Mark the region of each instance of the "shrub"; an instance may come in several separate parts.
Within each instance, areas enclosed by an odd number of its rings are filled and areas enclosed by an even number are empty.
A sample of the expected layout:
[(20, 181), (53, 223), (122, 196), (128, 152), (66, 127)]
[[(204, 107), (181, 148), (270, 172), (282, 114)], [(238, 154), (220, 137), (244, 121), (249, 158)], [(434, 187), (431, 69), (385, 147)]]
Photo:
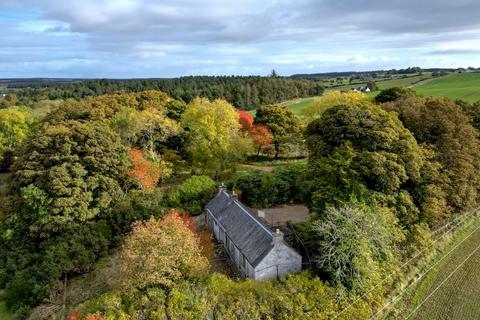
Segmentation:
[(241, 190), (244, 200), (250, 205), (254, 207), (269, 207), (287, 203), (301, 202), (303, 199), (303, 193), (300, 188), (299, 179), (303, 174), (306, 167), (304, 164), (291, 164), (285, 167), (276, 169), (272, 172), (253, 172), (245, 176), (240, 177), (233, 183), (235, 187)]
[(216, 188), (216, 183), (209, 176), (192, 176), (184, 182), (181, 185), (178, 190), (172, 193), (169, 197), (169, 205), (176, 208), (181, 208), (193, 215), (197, 215), (202, 213), (204, 207), (213, 196)]

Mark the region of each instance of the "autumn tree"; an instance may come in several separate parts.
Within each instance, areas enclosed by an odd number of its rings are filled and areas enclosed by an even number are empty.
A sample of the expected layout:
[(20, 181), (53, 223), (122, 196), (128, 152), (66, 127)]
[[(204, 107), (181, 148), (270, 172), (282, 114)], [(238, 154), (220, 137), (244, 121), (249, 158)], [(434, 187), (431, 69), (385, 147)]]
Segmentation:
[(143, 190), (147, 192), (152, 192), (155, 188), (159, 181), (161, 176), (161, 169), (155, 164), (151, 162), (146, 160), (142, 152), (138, 149), (132, 148), (130, 151), (130, 160), (132, 164), (132, 167), (128, 175), (131, 180), (139, 186)]
[(247, 113), (246, 111), (242, 110), (237, 110), (237, 112), (239, 116), (239, 121), (241, 128), (241, 130), (245, 132), (249, 132), (251, 129), (253, 125), (254, 120), (253, 116)]
[(320, 118), (323, 113), (324, 112), (331, 107), (342, 105), (361, 105), (368, 104), (372, 101), (368, 96), (361, 92), (356, 92), (350, 91), (346, 92), (334, 91), (328, 91), (320, 97), (315, 98), (312, 103), (302, 110), (302, 114), (307, 121), (311, 121), (315, 119)]
[(13, 151), (26, 140), (32, 128), (34, 121), (33, 115), (30, 109), (19, 107), (12, 107), (5, 109), (0, 109), (0, 163), (2, 163), (2, 168), (7, 171), (10, 166)]
[(269, 128), (273, 138), (273, 143), (275, 150), (275, 158), (278, 158), (280, 147), (284, 144), (291, 138), (299, 133), (300, 129), (297, 118), (291, 110), (287, 106), (279, 105), (267, 105), (259, 108), (256, 113), (255, 122), (258, 125), (263, 125)]
[(138, 222), (134, 224), (132, 233), (125, 240), (119, 260), (119, 274), (118, 285), (122, 288), (145, 288), (153, 285), (172, 286), (174, 282), (184, 278), (190, 278), (200, 275), (208, 269), (208, 260), (201, 254), (202, 250), (197, 238), (177, 212), (171, 211), (161, 221), (152, 218), (145, 222)]
[(211, 101), (199, 98), (191, 102), (183, 115), (182, 122), (188, 133), (188, 148), (193, 166), (203, 171), (217, 174), (223, 170), (230, 168), (238, 161), (242, 159), (252, 148), (251, 141), (240, 134), (240, 126), (238, 118), (238, 114), (233, 106), (223, 100), (217, 100)]
[(271, 144), (273, 140), (273, 137), (268, 128), (268, 127), (261, 125), (255, 125), (250, 129), (249, 134), (257, 149), (257, 157), (260, 153), (262, 148)]
[[(431, 162), (436, 163), (438, 168), (435, 177), (429, 171), (425, 176), (425, 185), (420, 195), (435, 193), (444, 195), (447, 202), (448, 208), (442, 207), (447, 212), (458, 212), (472, 207), (476, 202), (480, 185), (480, 180), (477, 173), (480, 168), (480, 148), (477, 131), (471, 125), (468, 118), (460, 106), (447, 99), (417, 97), (412, 95), (381, 105), (384, 109), (396, 112), (406, 128), (412, 132), (419, 143), (429, 149)], [(438, 201), (432, 201), (433, 207), (438, 207)]]

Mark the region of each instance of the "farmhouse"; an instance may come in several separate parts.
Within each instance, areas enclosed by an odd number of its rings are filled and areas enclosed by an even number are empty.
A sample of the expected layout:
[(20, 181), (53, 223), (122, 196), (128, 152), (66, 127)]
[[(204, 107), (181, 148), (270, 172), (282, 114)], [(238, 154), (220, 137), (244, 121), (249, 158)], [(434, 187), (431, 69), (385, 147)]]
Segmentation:
[(256, 219), (250, 211), (240, 202), (235, 197), (230, 195), (226, 190), (221, 189), (213, 199), (206, 205), (206, 213), (207, 225), (213, 232), (217, 240), (222, 243), (230, 258), (237, 268), (247, 277), (254, 279), (258, 279), (277, 278), (281, 276), (300, 271), (302, 264), (302, 259), (301, 255), (284, 242), (282, 233), (278, 229), (274, 233), (266, 226)]
[(371, 92), (370, 88), (368, 86), (364, 87), (352, 88), (351, 91), (356, 92)]

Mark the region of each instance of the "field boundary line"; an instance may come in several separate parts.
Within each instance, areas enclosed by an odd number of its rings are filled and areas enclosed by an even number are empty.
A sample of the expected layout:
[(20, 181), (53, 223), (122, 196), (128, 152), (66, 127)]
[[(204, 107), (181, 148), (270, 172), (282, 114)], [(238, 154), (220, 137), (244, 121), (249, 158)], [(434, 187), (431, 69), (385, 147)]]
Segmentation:
[[(336, 319), (347, 310), (357, 303), (365, 298), (365, 297), (387, 281), (392, 278), (394, 274), (396, 274), (401, 270), (410, 264), (424, 253), (431, 248), (436, 244), (443, 238), (453, 231), (457, 226), (453, 226), (444, 233), (437, 237), (430, 245), (419, 251), (411, 258), (399, 267), (396, 272), (393, 273), (384, 278), (381, 282), (376, 285), (356, 299), (331, 319), (335, 320)], [(473, 210), (467, 214), (456, 218), (449, 222), (445, 225), (438, 229), (433, 231), (432, 234), (433, 235), (437, 234), (440, 230), (446, 229), (458, 221), (460, 221), (459, 225), (470, 217), (474, 216), (480, 209), (480, 207), (478, 207)]]
[(387, 307), (396, 305), (396, 304), (399, 300), (399, 299), (410, 287), (415, 284), (422, 279), (436, 266), (454, 251), (462, 244), (468, 239), (476, 232), (480, 229), (480, 226), (479, 226), (461, 241), (450, 250), (441, 258), (434, 263), (423, 273), (422, 273), (420, 277), (413, 281), (400, 292), (391, 302), (387, 304), (383, 307), (370, 318), (370, 320), (374, 319), (384, 311)]
[(419, 310), (421, 306), (423, 306), (426, 301), (441, 287), (442, 287), (444, 283), (450, 279), (467, 261), (480, 249), (480, 245), (478, 245), (476, 249), (472, 252), (469, 255), (463, 262), (456, 267), (454, 271), (453, 271), (427, 296), (404, 320), (408, 320), (413, 314)]

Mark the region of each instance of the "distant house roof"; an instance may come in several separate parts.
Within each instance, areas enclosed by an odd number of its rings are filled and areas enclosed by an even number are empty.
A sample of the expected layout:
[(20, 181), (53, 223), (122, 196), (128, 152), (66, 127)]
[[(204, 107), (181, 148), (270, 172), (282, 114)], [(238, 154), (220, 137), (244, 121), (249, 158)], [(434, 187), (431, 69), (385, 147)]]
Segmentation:
[(273, 247), (273, 235), (269, 228), (256, 219), (250, 211), (241, 203), (236, 199), (228, 194), (227, 192), (222, 190), (207, 204), (206, 208), (218, 221), (224, 229), (227, 235), (239, 250), (243, 253), (245, 257), (253, 267), (257, 266)]

